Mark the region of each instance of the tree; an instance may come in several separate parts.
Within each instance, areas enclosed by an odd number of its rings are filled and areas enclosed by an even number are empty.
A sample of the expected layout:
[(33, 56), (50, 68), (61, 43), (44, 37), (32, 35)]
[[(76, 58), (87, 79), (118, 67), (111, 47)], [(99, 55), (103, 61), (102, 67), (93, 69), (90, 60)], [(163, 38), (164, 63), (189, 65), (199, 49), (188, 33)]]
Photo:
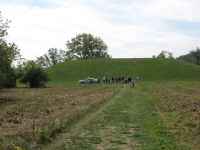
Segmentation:
[(60, 49), (59, 51), (57, 48), (52, 48), (48, 50), (48, 56), (50, 60), (52, 65), (54, 65), (60, 62), (61, 62), (65, 61), (66, 57), (65, 59), (66, 55), (65, 57), (66, 53), (66, 51)]
[(153, 55), (152, 58), (156, 58), (156, 55)]
[(200, 48), (197, 47), (195, 50), (190, 50), (190, 52), (188, 54), (182, 55), (176, 58), (177, 59), (191, 63), (198, 65), (200, 65)]
[(62, 62), (66, 60), (66, 51), (65, 51), (61, 49), (58, 50), (57, 48), (52, 48), (48, 50), (48, 54), (44, 54), (43, 56), (37, 57), (37, 61), (39, 61), (41, 65), (41, 66), (46, 68), (52, 65), (54, 65), (58, 63)]
[(67, 52), (66, 54), (67, 60), (72, 60), (85, 59), (89, 59), (106, 58), (111, 58), (111, 54), (110, 56), (107, 52), (108, 47), (100, 37), (94, 37), (93, 35), (84, 33), (78, 35), (74, 38), (72, 38), (70, 42), (68, 39), (66, 46), (67, 48)]
[(49, 58), (47, 54), (42, 55), (44, 56), (37, 57), (37, 61), (39, 61), (42, 67), (46, 67), (46, 68), (50, 66), (51, 66), (50, 58)]
[(61, 49), (58, 51), (58, 53), (57, 62), (60, 63), (60, 62), (64, 62), (66, 59), (66, 51)]
[(164, 58), (173, 59), (174, 58), (172, 53), (164, 50), (162, 51), (161, 52), (157, 57), (154, 56), (156, 55), (151, 56), (154, 58)]
[(22, 78), (20, 78), (20, 82), (24, 84), (29, 84), (31, 88), (36, 88), (42, 86), (49, 81), (50, 81), (50, 78), (46, 70), (42, 68), (41, 67), (40, 63), (36, 61), (28, 61), (23, 63), (24, 67), (24, 72), (25, 72)]
[(52, 64), (54, 65), (58, 63), (57, 59), (58, 55), (58, 50), (56, 48), (52, 48), (48, 50), (48, 54), (50, 59), (51, 59)]
[[(15, 85), (10, 83), (11, 78), (13, 79), (11, 80), (16, 80), (15, 75), (15, 73), (12, 68), (12, 63), (20, 57), (21, 57), (20, 52), (17, 45), (14, 43), (8, 43), (7, 44), (6, 39), (8, 35), (7, 28), (8, 30), (9, 26), (8, 24), (12, 21), (6, 20), (6, 22), (3, 22), (3, 18), (1, 12), (0, 13), (0, 89), (2, 89), (4, 87), (16, 86)], [(15, 83), (15, 81), (11, 82), (14, 83)]]
[(194, 56), (189, 53), (189, 54), (182, 55), (176, 58), (177, 59), (191, 63), (196, 64), (196, 60)]
[(200, 48), (197, 47), (195, 50), (191, 50), (190, 53), (190, 55), (192, 55), (196, 61), (196, 64), (199, 65), (200, 65)]

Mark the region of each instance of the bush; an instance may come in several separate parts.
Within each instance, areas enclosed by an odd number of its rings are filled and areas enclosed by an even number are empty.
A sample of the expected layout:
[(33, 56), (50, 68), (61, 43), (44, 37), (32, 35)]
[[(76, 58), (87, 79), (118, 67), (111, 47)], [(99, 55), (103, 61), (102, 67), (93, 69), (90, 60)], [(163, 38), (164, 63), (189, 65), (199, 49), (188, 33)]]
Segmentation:
[(5, 88), (16, 87), (16, 81), (17, 79), (16, 74), (13, 68), (8, 68), (6, 73), (5, 74), (1, 73), (3, 74), (0, 74), (0, 89)]
[(48, 74), (45, 69), (43, 69), (39, 66), (33, 61), (32, 62), (28, 62), (27, 65), (27, 69), (26, 67), (25, 73), (22, 78), (21, 77), (19, 81), (24, 84), (29, 84), (31, 88), (36, 88), (42, 86), (44, 86), (49, 80), (50, 82), (50, 78)]

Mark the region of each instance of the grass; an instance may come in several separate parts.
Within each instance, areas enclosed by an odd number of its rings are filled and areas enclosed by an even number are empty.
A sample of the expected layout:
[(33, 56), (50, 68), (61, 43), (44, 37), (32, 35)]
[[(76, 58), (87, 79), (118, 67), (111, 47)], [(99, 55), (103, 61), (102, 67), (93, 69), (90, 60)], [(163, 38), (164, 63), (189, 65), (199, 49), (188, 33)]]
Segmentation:
[[(198, 66), (177, 60), (159, 59), (107, 59), (89, 60), (71, 61), (58, 64), (47, 69), (52, 81), (47, 86), (47, 88), (39, 88), (31, 89), (19, 84), (18, 88), (6, 89), (0, 92), (0, 150), (13, 150), (13, 144), (27, 150), (44, 149), (91, 149), (105, 149), (109, 150), (120, 149), (174, 149), (195, 150), (200, 149), (199, 141), (200, 129), (200, 95), (199, 90), (200, 70)], [(88, 77), (102, 77), (104, 76), (115, 77), (122, 75), (136, 77), (136, 75), (140, 75), (140, 83), (136, 83), (135, 88), (130, 88), (128, 84), (104, 84), (78, 85), (78, 80)]]
[(200, 108), (200, 93), (199, 91), (200, 87), (198, 83), (175, 83), (177, 84), (171, 83), (167, 83), (163, 84), (157, 84), (151, 87), (148, 87), (148, 92), (151, 96), (156, 98), (157, 100), (156, 104), (155, 104), (158, 111), (162, 119), (165, 123), (167, 128), (174, 134), (175, 138), (175, 140), (194, 149), (199, 149), (200, 147)]
[[(138, 149), (183, 149), (187, 150), (200, 148), (199, 133), (199, 104), (199, 85), (196, 83), (136, 83), (135, 88), (130, 88), (128, 84), (115, 84), (73, 85), (52, 85), (48, 88), (33, 89), (23, 88), (8, 89), (3, 91), (0, 98), (1, 99), (0, 120), (1, 126), (0, 135), (0, 149), (13, 149), (12, 143), (25, 149), (65, 149), (66, 147), (69, 149)], [(186, 96), (186, 99), (181, 98)]]
[(115, 95), (118, 90), (118, 87), (101, 86), (97, 85), (84, 85), (80, 86), (74, 85), (52, 85), (48, 88), (33, 89), (27, 88), (20, 88), (8, 89), (1, 92), (0, 99), (1, 104), (0, 115), (0, 121), (1, 129), (0, 127), (1, 142), (0, 149), (12, 149), (12, 144), (20, 145), (22, 147), (26, 149), (32, 149), (40, 147), (41, 144), (44, 144), (52, 141), (54, 137), (70, 124), (75, 119), (79, 118), (88, 111), (114, 95)]
[[(161, 149), (182, 150), (199, 149), (200, 147), (199, 142), (200, 144), (199, 138), (197, 138), (198, 132), (194, 133), (187, 133), (188, 137), (186, 137), (184, 132), (179, 133), (179, 137), (177, 137), (177, 133), (172, 131), (170, 127), (166, 124), (175, 123), (172, 116), (171, 119), (167, 120), (163, 118), (161, 110), (166, 110), (164, 109), (158, 109), (158, 97), (154, 95), (150, 94), (152, 89), (160, 84), (153, 85), (149, 85), (148, 83), (141, 83), (136, 85), (136, 87), (132, 89), (127, 85), (120, 85), (122, 90), (116, 97), (111, 99), (106, 103), (102, 104), (102, 106), (97, 110), (88, 114), (78, 122), (68, 129), (58, 137), (53, 143), (43, 149), (63, 149), (67, 147), (69, 149), (137, 149), (152, 150)], [(166, 105), (163, 103), (159, 103), (160, 107)], [(161, 85), (167, 88), (167, 85), (163, 84)], [(191, 123), (196, 121), (195, 120), (191, 120)], [(183, 113), (182, 115), (187, 115)], [(198, 125), (197, 129), (200, 127)], [(195, 101), (198, 102), (199, 100)]]
[(78, 80), (87, 78), (88, 77), (93, 77), (98, 78), (99, 76), (102, 81), (103, 76), (112, 77), (118, 77), (123, 74), (126, 77), (130, 76), (135, 78), (138, 74), (141, 82), (187, 82), (195, 82), (200, 81), (200, 70), (199, 66), (178, 60), (151, 58), (136, 58), (132, 59), (130, 58), (128, 59), (100, 59), (69, 61), (58, 64), (49, 68), (47, 68), (52, 80), (50, 83), (62, 84), (67, 83), (78, 83)]

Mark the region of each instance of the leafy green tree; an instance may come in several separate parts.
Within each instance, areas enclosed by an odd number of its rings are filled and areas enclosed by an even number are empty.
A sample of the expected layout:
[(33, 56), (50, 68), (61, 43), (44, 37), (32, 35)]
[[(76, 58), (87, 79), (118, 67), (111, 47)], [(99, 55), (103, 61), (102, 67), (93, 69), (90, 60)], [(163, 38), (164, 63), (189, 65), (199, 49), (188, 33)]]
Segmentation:
[(42, 66), (47, 68), (47, 67), (51, 66), (51, 62), (50, 59), (47, 54), (42, 55), (44, 56), (37, 57), (37, 61), (39, 61), (41, 65)]
[(173, 54), (174, 53), (168, 52), (166, 53), (168, 54), (167, 58), (172, 59), (174, 59)]
[[(17, 45), (14, 43), (8, 43), (7, 44), (6, 39), (8, 35), (7, 29), (9, 28), (9, 23), (12, 21), (7, 20), (4, 23), (3, 18), (1, 12), (0, 13), (0, 89), (2, 89), (4, 87), (10, 87), (11, 85), (16, 86), (9, 82), (12, 77), (11, 77), (13, 74), (13, 79), (15, 79), (15, 73), (12, 68), (12, 63), (20, 57), (21, 57), (20, 52)], [(13, 83), (15, 83), (14, 81)]]
[(153, 55), (152, 58), (156, 58), (156, 55)]
[(49, 81), (50, 81), (50, 78), (46, 70), (42, 68), (41, 67), (40, 63), (37, 61), (28, 61), (23, 63), (24, 67), (24, 72), (25, 72), (22, 78), (20, 78), (20, 82), (24, 84), (30, 84), (28, 85), (32, 88), (36, 88), (42, 86)]
[(200, 48), (197, 47), (195, 50), (191, 50), (190, 53), (191, 57), (192, 55), (196, 61), (196, 64), (199, 65), (200, 65)]
[(154, 56), (156, 55), (151, 56), (154, 58), (163, 58), (174, 59), (173, 54), (170, 52), (164, 50), (160, 52), (160, 54), (156, 57)]
[(166, 51), (162, 50), (164, 51), (160, 51), (162, 52), (156, 57), (159, 58), (166, 58)]
[(58, 63), (62, 62), (66, 60), (66, 51), (62, 50), (63, 49), (58, 50), (57, 48), (52, 48), (48, 50), (48, 54), (44, 54), (43, 56), (37, 57), (37, 61), (39, 61), (41, 65), (42, 66), (47, 68), (48, 67), (52, 65), (54, 65)]
[(196, 60), (194, 56), (189, 53), (190, 54), (182, 55), (176, 58), (177, 59), (191, 63), (196, 64)]
[(67, 54), (66, 52), (67, 60), (90, 59), (105, 58), (111, 58), (111, 54), (110, 56), (107, 52), (108, 47), (100, 37), (94, 37), (93, 35), (84, 33), (78, 35), (74, 38), (71, 39), (71, 41), (68, 40), (66, 45), (67, 49)]
[(58, 49), (58, 54), (57, 61), (58, 63), (63, 62), (66, 60), (66, 51), (61, 49), (59, 51)]
[(58, 63), (58, 59), (57, 61), (58, 55), (58, 49), (56, 48), (52, 48), (48, 50), (48, 54), (50, 59), (51, 59), (51, 63), (54, 65)]
[(190, 50), (190, 52), (188, 54), (182, 55), (176, 58), (177, 59), (191, 63), (198, 65), (200, 65), (200, 48), (197, 47), (195, 50)]

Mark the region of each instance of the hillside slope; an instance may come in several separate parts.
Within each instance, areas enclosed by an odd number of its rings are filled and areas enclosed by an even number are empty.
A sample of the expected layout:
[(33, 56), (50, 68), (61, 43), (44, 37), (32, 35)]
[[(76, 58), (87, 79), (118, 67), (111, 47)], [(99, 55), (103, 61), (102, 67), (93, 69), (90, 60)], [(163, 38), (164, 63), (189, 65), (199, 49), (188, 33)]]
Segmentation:
[(47, 69), (50, 75), (51, 79), (51, 83), (77, 83), (79, 79), (83, 79), (88, 77), (92, 77), (96, 78), (100, 77), (101, 81), (103, 76), (112, 77), (118, 77), (121, 75), (134, 77), (139, 76), (141, 82), (153, 82), (155, 81), (160, 82), (165, 82), (169, 81), (174, 82), (195, 82), (200, 81), (200, 67), (196, 65), (185, 62), (178, 60), (167, 59), (149, 58), (127, 58), (125, 59), (107, 59), (79, 60), (63, 62), (56, 65), (52, 66)]

